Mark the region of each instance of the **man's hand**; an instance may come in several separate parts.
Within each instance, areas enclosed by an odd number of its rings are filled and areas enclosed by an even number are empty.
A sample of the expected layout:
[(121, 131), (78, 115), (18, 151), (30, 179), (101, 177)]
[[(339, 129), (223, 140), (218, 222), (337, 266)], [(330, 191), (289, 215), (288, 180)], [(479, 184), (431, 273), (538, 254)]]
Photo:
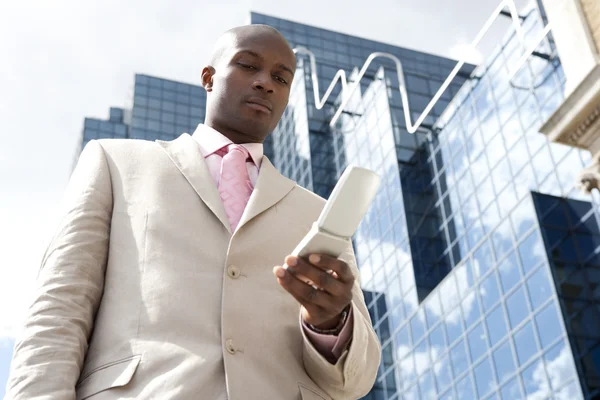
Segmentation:
[(319, 329), (334, 329), (340, 321), (341, 314), (352, 301), (352, 289), (355, 278), (347, 264), (343, 261), (329, 256), (317, 254), (311, 254), (307, 260), (293, 256), (286, 256), (285, 263), (287, 268), (279, 266), (274, 267), (273, 271), (277, 278), (279, 284), (293, 296), (302, 306), (302, 317), (305, 322)]

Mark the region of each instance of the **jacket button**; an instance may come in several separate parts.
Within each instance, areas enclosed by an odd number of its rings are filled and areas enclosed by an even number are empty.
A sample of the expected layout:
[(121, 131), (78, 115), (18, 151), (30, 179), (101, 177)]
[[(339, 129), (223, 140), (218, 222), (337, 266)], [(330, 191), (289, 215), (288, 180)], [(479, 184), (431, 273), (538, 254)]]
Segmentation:
[(225, 347), (227, 351), (231, 354), (235, 354), (236, 352), (236, 350), (234, 346), (233, 340), (229, 339), (228, 339), (225, 344)]
[(230, 278), (235, 279), (239, 278), (240, 274), (241, 274), (239, 269), (238, 267), (234, 265), (231, 265), (227, 267), (227, 273)]

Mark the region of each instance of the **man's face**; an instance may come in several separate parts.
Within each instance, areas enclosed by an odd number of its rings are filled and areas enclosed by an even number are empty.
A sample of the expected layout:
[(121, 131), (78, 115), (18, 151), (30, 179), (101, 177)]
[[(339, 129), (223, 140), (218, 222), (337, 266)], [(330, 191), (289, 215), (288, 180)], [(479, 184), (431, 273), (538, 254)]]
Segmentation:
[(280, 119), (287, 105), (296, 62), (293, 52), (285, 41), (273, 32), (257, 29), (245, 35), (237, 35), (225, 50), (216, 66), (205, 68), (203, 72), (203, 83), (208, 92), (207, 117), (223, 133), (231, 131), (240, 133), (250, 142), (261, 142), (273, 131)]

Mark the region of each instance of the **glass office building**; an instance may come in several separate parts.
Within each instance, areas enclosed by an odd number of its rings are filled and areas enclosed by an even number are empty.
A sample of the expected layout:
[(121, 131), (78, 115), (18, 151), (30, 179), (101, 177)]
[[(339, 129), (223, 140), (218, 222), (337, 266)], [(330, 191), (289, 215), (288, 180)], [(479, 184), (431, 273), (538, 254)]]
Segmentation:
[[(573, 187), (578, 171), (591, 161), (588, 152), (549, 142), (537, 129), (563, 101), (564, 76), (551, 39), (545, 40), (511, 80), (508, 72), (524, 51), (515, 32), (509, 31), (494, 53), (480, 67), (465, 66), (415, 135), (406, 130), (405, 112), (414, 122), (455, 65), (456, 61), (253, 13), (250, 21), (272, 25), (281, 31), (294, 47), (304, 46), (315, 55), (321, 97), (338, 69), (345, 69), (351, 81), (370, 53), (380, 51), (395, 55), (402, 62), (410, 107), (402, 103), (395, 67), (385, 60), (373, 62), (334, 129), (328, 125), (340, 99), (338, 87), (321, 110), (316, 110), (309, 58), (301, 53), (290, 101), (281, 123), (265, 145), (265, 152), (281, 172), (326, 198), (343, 169), (352, 163), (377, 171), (383, 179), (380, 191), (354, 238), (362, 285), (374, 326), (382, 342), (382, 360), (375, 385), (366, 399), (495, 399), (600, 399), (600, 198), (584, 195)], [(128, 137), (146, 139), (172, 139), (203, 121), (205, 94), (200, 87), (137, 74), (133, 102), (126, 110), (112, 109), (109, 121), (86, 119), (83, 142), (100, 137)], [(546, 23), (543, 11), (535, 4), (522, 19), (525, 41), (537, 36)]]

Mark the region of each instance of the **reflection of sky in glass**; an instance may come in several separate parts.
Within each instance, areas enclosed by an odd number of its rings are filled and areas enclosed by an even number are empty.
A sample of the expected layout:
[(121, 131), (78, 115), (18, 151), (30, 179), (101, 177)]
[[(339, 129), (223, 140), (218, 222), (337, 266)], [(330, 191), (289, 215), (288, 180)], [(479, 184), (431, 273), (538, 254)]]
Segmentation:
[[(511, 63), (522, 53), (513, 33), (509, 33), (488, 62), (478, 67), (474, 74), (459, 90), (453, 87), (445, 102), (453, 98), (449, 112), (439, 120), (439, 132), (407, 134), (394, 72), (374, 66), (370, 75), (374, 78), (355, 93), (350, 107), (337, 124), (341, 132), (327, 133), (327, 137), (315, 133), (327, 125), (327, 111), (314, 111), (311, 82), (305, 78), (310, 71), (304, 63), (285, 118), (287, 128), (275, 139), (286, 142), (275, 146), (276, 151), (280, 151), (278, 168), (285, 167), (297, 179), (302, 176), (320, 194), (331, 180), (323, 174), (334, 164), (336, 178), (349, 163), (375, 170), (381, 176), (383, 184), (354, 238), (361, 282), (374, 325), (383, 342), (383, 364), (369, 399), (543, 399), (547, 395), (575, 400), (582, 397), (566, 329), (579, 330), (597, 316), (597, 311), (586, 310), (585, 301), (562, 300), (562, 293), (591, 293), (592, 273), (580, 272), (585, 263), (595, 263), (592, 249), (600, 245), (598, 227), (589, 222), (598, 218), (598, 198), (592, 211), (573, 203), (568, 209), (551, 211), (558, 206), (536, 193), (586, 200), (572, 187), (578, 172), (590, 160), (589, 153), (549, 142), (536, 130), (563, 100), (564, 77), (558, 60), (549, 61), (532, 56), (517, 75), (513, 85), (507, 80)], [(428, 78), (410, 69), (406, 82), (411, 103), (423, 107), (441, 82), (433, 72)], [(524, 20), (527, 38), (535, 37), (543, 26), (536, 10)], [(580, 221), (572, 226), (571, 233), (560, 229), (577, 214)], [(567, 325), (562, 320), (561, 306), (572, 311)], [(546, 41), (537, 49), (540, 53), (552, 53)], [(335, 69), (323, 64), (325, 75), (335, 73)], [(283, 145), (295, 151), (276, 150)], [(316, 52), (317, 62), (326, 52)], [(302, 159), (293, 159), (292, 153), (300, 154)], [(286, 30), (296, 32), (293, 23)], [(584, 262), (579, 254), (589, 254)], [(368, 44), (358, 46), (365, 52)]]

